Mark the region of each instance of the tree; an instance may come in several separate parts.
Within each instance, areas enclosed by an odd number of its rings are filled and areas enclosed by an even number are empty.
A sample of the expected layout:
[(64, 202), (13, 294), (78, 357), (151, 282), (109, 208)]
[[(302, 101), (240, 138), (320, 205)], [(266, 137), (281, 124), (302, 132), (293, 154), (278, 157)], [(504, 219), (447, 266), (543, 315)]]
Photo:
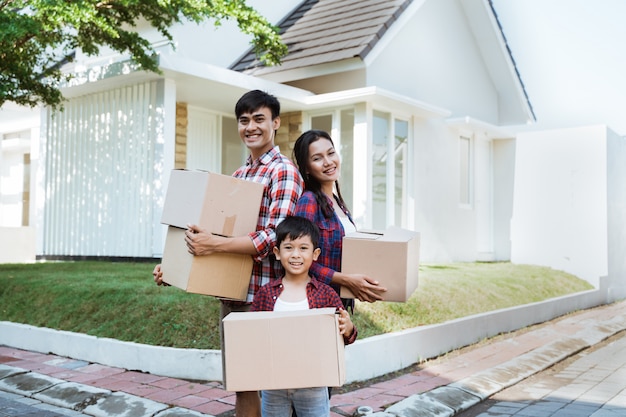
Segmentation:
[(134, 30), (138, 21), (146, 20), (173, 44), (172, 36), (168, 29), (174, 24), (186, 21), (199, 23), (212, 18), (217, 26), (224, 19), (234, 19), (243, 33), (253, 35), (251, 43), (258, 57), (268, 65), (276, 65), (287, 52), (287, 47), (282, 43), (277, 29), (243, 0), (0, 0), (0, 106), (6, 102), (11, 102), (32, 107), (43, 104), (58, 108), (62, 107), (63, 96), (59, 89), (60, 82), (70, 77), (61, 71), (63, 65), (73, 60), (77, 49), (88, 55), (97, 55), (101, 47), (106, 46), (120, 53), (128, 53), (139, 69), (160, 73), (152, 46)]

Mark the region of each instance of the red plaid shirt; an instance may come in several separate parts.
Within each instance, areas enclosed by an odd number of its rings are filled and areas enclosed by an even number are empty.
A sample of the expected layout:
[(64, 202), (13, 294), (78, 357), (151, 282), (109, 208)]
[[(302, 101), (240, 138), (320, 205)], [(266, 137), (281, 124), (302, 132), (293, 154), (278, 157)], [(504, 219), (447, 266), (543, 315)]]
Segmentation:
[(254, 161), (249, 155), (246, 164), (237, 170), (232, 176), (265, 184), (256, 232), (249, 234), (257, 252), (253, 266), (248, 294), (246, 302), (250, 303), (258, 289), (269, 281), (282, 275), (282, 267), (271, 252), (276, 240), (275, 227), (286, 217), (294, 214), (297, 201), (303, 189), (303, 181), (296, 166), (286, 157), (280, 153), (278, 146), (276, 146)]
[[(338, 309), (344, 309), (342, 302), (336, 292), (329, 286), (315, 279), (311, 279), (307, 286), (307, 298), (310, 309), (317, 308), (334, 307)], [(273, 311), (276, 302), (283, 290), (282, 278), (271, 281), (258, 290), (255, 296), (251, 307), (251, 311)], [(354, 330), (349, 338), (344, 337), (345, 344), (351, 344), (357, 339), (357, 330), (355, 325)]]

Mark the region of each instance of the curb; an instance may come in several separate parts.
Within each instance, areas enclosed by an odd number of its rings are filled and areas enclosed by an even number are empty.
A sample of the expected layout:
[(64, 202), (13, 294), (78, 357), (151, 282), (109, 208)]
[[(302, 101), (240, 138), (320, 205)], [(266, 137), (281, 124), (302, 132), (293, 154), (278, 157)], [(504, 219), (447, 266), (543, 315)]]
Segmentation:
[(0, 365), (0, 390), (21, 396), (32, 398), (47, 404), (72, 410), (95, 417), (112, 417), (116, 416), (133, 417), (147, 416), (160, 417), (213, 417), (198, 412), (168, 405), (122, 392), (116, 392), (93, 387), (83, 384), (69, 382), (38, 373), (4, 365)]

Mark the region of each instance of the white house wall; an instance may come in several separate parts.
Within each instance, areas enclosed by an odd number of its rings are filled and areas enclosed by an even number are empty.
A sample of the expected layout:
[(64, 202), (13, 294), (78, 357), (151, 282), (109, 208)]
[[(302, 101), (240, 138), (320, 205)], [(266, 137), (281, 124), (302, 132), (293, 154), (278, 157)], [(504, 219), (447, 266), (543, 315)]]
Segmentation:
[(396, 33), (392, 31), (380, 52), (376, 53), (378, 46), (373, 50), (373, 60), (367, 59), (367, 85), (380, 87), (400, 94), (450, 110), (453, 116), (470, 116), (491, 123), (498, 123), (498, 96), (481, 56), (458, 0), (438, 0), (434, 1), (415, 2), (419, 7), (408, 22)]
[[(200, 24), (189, 22), (174, 25), (170, 30), (174, 40), (175, 50), (166, 44), (165, 38), (155, 29), (146, 23), (140, 23), (136, 30), (156, 45), (160, 53), (167, 54), (173, 54), (180, 58), (219, 66), (226, 69), (250, 47), (251, 36), (241, 32), (234, 20), (224, 20), (217, 27), (214, 20), (209, 20)], [(254, 8), (272, 24), (277, 24), (284, 16), (301, 3), (301, 0), (246, 0), (247, 4)], [(107, 55), (106, 51), (101, 55)]]
[[(512, 247), (510, 260), (515, 263), (542, 265), (574, 274), (598, 287), (600, 277), (608, 275), (608, 238), (609, 228), (617, 227), (624, 228), (622, 211), (619, 225), (608, 224), (608, 206), (611, 202), (608, 194), (607, 173), (609, 173), (608, 135), (606, 126), (591, 126), (591, 127), (524, 133), (518, 134), (515, 155), (515, 169), (513, 213), (511, 224)], [(624, 180), (623, 176), (618, 180), (623, 190)], [(623, 145), (619, 157), (623, 163)], [(623, 205), (624, 191), (619, 196)], [(624, 168), (616, 168), (623, 173)], [(623, 242), (619, 246), (623, 252)]]
[(47, 121), (46, 139), (42, 146), (45, 164), (44, 185), (44, 218), (41, 230), (43, 246), (38, 253), (47, 256), (116, 256), (153, 257), (154, 221), (154, 202), (159, 194), (154, 178), (162, 178), (163, 164), (163, 81), (132, 85), (72, 99), (65, 104), (65, 111), (51, 115)]
[(626, 298), (626, 137), (621, 137), (609, 129), (607, 135), (607, 151), (608, 167), (607, 174), (608, 182), (607, 186), (609, 199), (608, 200), (608, 260), (609, 284), (608, 295), (609, 301)]
[(440, 119), (421, 120), (417, 118), (414, 133), (415, 142), (413, 159), (414, 163), (415, 209), (415, 229), (421, 233), (420, 258), (425, 262), (435, 263), (457, 261), (475, 261), (478, 256), (477, 214), (474, 205), (461, 205), (459, 199), (459, 137), (456, 131), (450, 128)]

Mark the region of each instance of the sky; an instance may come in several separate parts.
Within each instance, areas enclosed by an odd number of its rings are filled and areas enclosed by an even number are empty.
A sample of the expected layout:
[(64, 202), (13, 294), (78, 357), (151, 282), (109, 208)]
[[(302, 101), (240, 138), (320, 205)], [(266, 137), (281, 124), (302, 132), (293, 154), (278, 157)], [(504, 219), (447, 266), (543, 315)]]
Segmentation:
[(492, 0), (506, 38), (537, 119), (533, 129), (540, 127), (551, 128), (604, 124), (621, 136), (626, 136), (626, 0)]

